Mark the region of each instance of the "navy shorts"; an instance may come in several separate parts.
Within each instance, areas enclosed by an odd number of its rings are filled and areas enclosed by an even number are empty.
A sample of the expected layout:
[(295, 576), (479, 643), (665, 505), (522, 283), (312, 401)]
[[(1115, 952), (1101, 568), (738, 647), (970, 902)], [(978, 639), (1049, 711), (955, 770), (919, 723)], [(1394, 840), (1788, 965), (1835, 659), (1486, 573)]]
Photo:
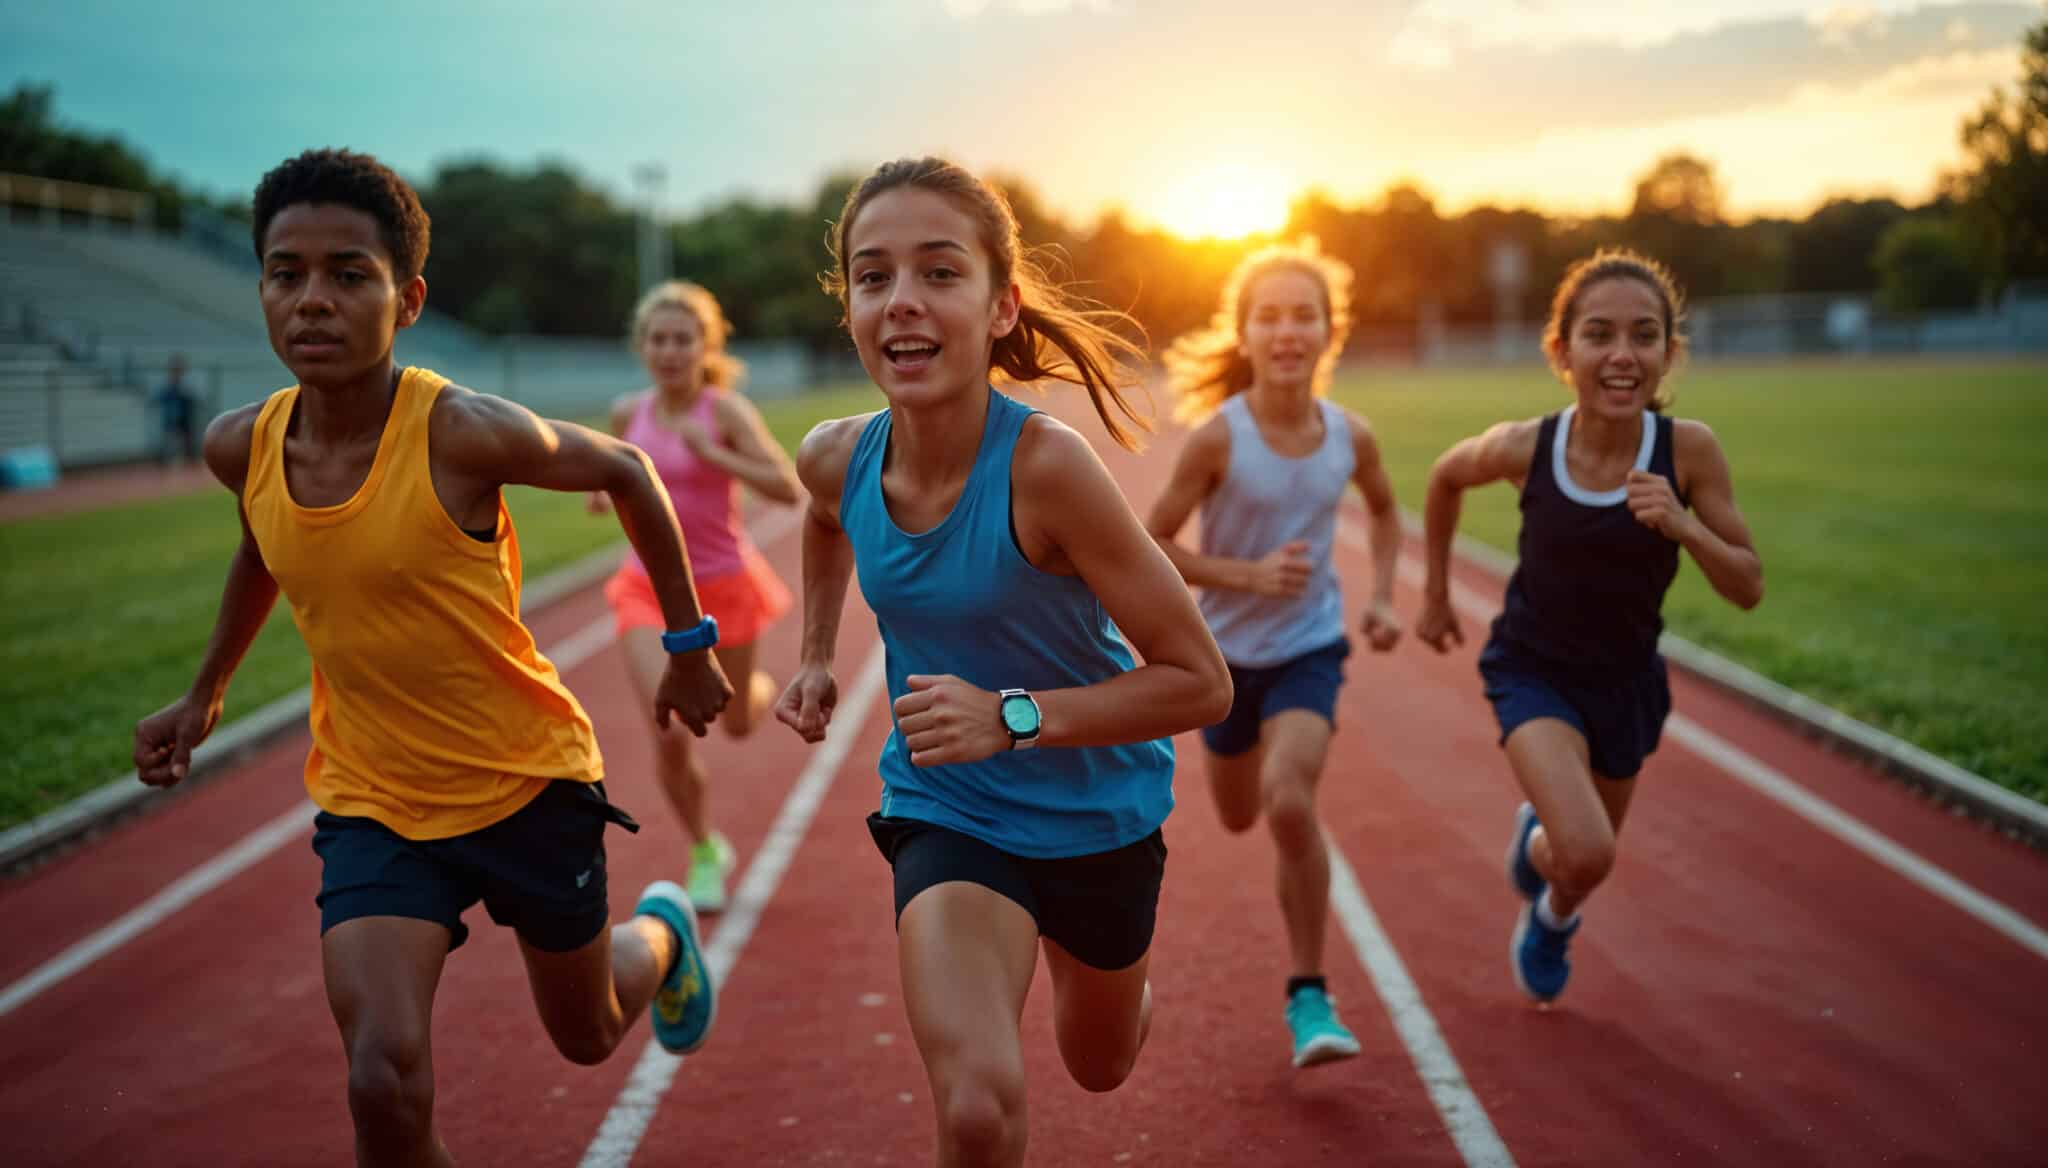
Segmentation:
[(1634, 779), (1648, 755), (1657, 748), (1671, 705), (1666, 663), (1659, 654), (1643, 669), (1617, 674), (1578, 670), (1560, 666), (1518, 651), (1496, 637), (1488, 642), (1478, 662), (1487, 695), (1500, 726), (1502, 744), (1520, 725), (1537, 718), (1556, 718), (1569, 724), (1585, 738), (1589, 748), (1591, 770), (1601, 778)]
[(965, 881), (988, 888), (1030, 912), (1040, 933), (1089, 967), (1111, 971), (1127, 968), (1150, 951), (1167, 850), (1160, 830), (1132, 844), (1109, 851), (1057, 859), (1037, 859), (1014, 855), (966, 834), (919, 820), (885, 817), (876, 812), (867, 818), (871, 836), (893, 869), (896, 918), (919, 893), (942, 882)]
[(525, 942), (542, 951), (564, 952), (583, 947), (605, 928), (609, 915), (603, 834), (608, 823), (639, 830), (631, 816), (607, 801), (601, 784), (557, 779), (513, 815), (469, 834), (434, 840), (409, 840), (373, 819), (318, 813), (313, 846), (323, 863), (319, 904), (322, 934), (344, 921), (371, 916), (395, 916), (434, 921), (449, 929), (451, 951), (467, 939), (462, 913), (481, 899), (494, 922), (514, 929)]
[(1271, 667), (1228, 666), (1234, 689), (1233, 705), (1223, 720), (1200, 731), (1210, 752), (1227, 757), (1243, 754), (1258, 744), (1263, 723), (1284, 710), (1299, 709), (1317, 713), (1334, 727), (1337, 696), (1344, 681), (1344, 662), (1352, 650), (1347, 638)]

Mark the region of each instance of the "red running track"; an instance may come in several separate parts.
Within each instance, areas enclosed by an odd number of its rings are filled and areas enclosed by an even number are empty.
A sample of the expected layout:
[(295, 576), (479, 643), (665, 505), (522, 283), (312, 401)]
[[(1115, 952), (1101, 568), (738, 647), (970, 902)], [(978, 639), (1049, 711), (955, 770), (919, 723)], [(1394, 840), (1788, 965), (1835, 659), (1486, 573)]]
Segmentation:
[[(1443, 659), (1409, 640), (1391, 656), (1354, 655), (1321, 804), (1329, 836), (1363, 893), (1330, 928), (1328, 973), (1364, 1056), (1297, 1074), (1279, 1012), (1286, 960), (1265, 835), (1225, 835), (1210, 808), (1196, 742), (1186, 739), (1154, 965), (1158, 1015), (1138, 1072), (1116, 1093), (1091, 1097), (1067, 1082), (1055, 1052), (1042, 977), (1025, 1014), (1034, 1164), (1177, 1165), (2038, 1163), (2048, 1140), (2048, 958), (1792, 813), (1670, 735), (1645, 772), (1612, 881), (1589, 905), (1571, 988), (1555, 1009), (1534, 1008), (1513, 987), (1506, 950), (1517, 904), (1499, 868), (1516, 796), (1474, 670), (1482, 622), (1466, 616), (1470, 647)], [(620, 1140), (606, 1124), (648, 1042), (642, 1029), (607, 1066), (578, 1069), (555, 1056), (534, 1015), (513, 941), (477, 913), (471, 942), (451, 959), (436, 1008), (437, 1115), (449, 1147), (464, 1164), (921, 1164), (932, 1158), (929, 1096), (898, 996), (888, 874), (864, 832), (887, 710), (880, 700), (838, 713), (850, 741), (813, 750), (774, 724), (744, 743), (707, 739), (716, 811), (759, 898), (711, 927), (731, 958), (714, 1039), (664, 1086), (641, 1090), (645, 1131)], [(0, 892), (0, 1165), (283, 1165), (348, 1163), (351, 1145), (341, 1050), (321, 992), (310, 829), (282, 827), (283, 845), (34, 996), (10, 1002), (34, 972), (301, 803), (302, 735)], [(1681, 714), (2016, 916), (2024, 938), (2048, 929), (2048, 864), (2037, 854), (1947, 814), (1706, 687), (1675, 677)], [(609, 789), (647, 828), (610, 837), (613, 906), (623, 913), (646, 880), (677, 874), (685, 848), (651, 778), (651, 751), (615, 649), (565, 669), (596, 721), (610, 764)], [(805, 770), (829, 784), (774, 886), (748, 873)], [(535, 619), (543, 646), (575, 641), (604, 611), (589, 590)], [(856, 599), (841, 642), (841, 692), (850, 693), (876, 638)], [(1143, 459), (1106, 455), (1141, 507), (1164, 477), (1171, 441)], [(761, 660), (787, 670), (798, 636), (794, 619), (767, 634)], [(1356, 541), (1338, 545), (1355, 607), (1368, 569)], [(1501, 582), (1466, 564), (1460, 581), (1497, 604)], [(796, 539), (768, 546), (777, 568), (796, 579)], [(1418, 993), (1384, 981), (1390, 953)]]

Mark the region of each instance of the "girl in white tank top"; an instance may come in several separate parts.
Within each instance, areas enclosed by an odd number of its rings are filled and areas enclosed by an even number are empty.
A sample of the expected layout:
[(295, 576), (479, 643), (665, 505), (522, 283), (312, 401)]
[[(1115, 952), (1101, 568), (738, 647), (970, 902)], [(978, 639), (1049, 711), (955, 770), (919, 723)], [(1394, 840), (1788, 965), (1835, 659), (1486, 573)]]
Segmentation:
[[(1329, 862), (1315, 808), (1316, 788), (1328, 754), (1344, 660), (1349, 651), (1332, 551), (1338, 507), (1349, 484), (1357, 484), (1368, 506), (1375, 571), (1372, 594), (1359, 628), (1374, 652), (1391, 650), (1402, 631), (1391, 605), (1395, 560), (1401, 535), (1394, 497), (1371, 432), (1362, 419), (1322, 397), (1348, 329), (1349, 269), (1307, 243), (1256, 252), (1233, 273), (1212, 326), (1177, 340), (1166, 356), (1181, 421), (1201, 423), (1181, 450), (1171, 481), (1147, 524), (1189, 583), (1201, 589), (1201, 608), (1232, 670), (1236, 699), (1226, 720), (1203, 731), (1218, 814), (1231, 832), (1247, 831), (1263, 815), (1275, 839), (1281, 902), (1290, 948), (1285, 1014), (1296, 1068), (1353, 1056), (1360, 1046), (1338, 1018), (1324, 982), (1322, 960), (1328, 914)], [(1173, 541), (1197, 506), (1204, 512), (1200, 554)]]

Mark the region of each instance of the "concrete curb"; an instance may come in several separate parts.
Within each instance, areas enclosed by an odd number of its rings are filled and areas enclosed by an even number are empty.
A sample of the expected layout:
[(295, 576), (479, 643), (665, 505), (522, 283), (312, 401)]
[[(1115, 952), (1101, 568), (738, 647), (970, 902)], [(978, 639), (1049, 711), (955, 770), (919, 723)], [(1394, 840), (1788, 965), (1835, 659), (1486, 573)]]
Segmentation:
[[(303, 686), (219, 728), (193, 754), (191, 772), (177, 787), (164, 791), (142, 785), (131, 768), (102, 785), (49, 812), (0, 833), (0, 874), (9, 875), (49, 857), (53, 852), (148, 806), (155, 807), (196, 787), (234, 762), (284, 734), (302, 727), (310, 707), (310, 689)], [(622, 541), (589, 554), (536, 580), (522, 591), (522, 611), (529, 616), (601, 580), (617, 568), (624, 545)]]
[[(1714, 652), (1667, 632), (1658, 646), (1669, 661), (1695, 677), (1737, 697), (1814, 738), (1870, 764), (1948, 806), (1957, 808), (2038, 849), (2048, 850), (2048, 807), (1784, 686)], [(1456, 554), (1504, 578), (1514, 570), (1515, 558), (1460, 534), (1454, 544)], [(1404, 529), (1418, 539), (1423, 535), (1420, 518), (1403, 510)]]

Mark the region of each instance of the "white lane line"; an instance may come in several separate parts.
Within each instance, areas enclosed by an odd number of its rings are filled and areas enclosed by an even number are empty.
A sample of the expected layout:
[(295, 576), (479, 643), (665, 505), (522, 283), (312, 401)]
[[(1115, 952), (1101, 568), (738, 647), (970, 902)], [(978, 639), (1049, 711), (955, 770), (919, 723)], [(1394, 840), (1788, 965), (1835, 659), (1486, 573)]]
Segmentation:
[[(5, 1015), (47, 989), (76, 974), (300, 836), (313, 819), (317, 807), (304, 800), (174, 882), (169, 887), (63, 951), (0, 991), (0, 1017)], [(609, 614), (590, 623), (545, 653), (564, 674), (612, 642), (613, 622)]]
[[(881, 695), (884, 681), (885, 648), (878, 644), (871, 652), (830, 727), (826, 741), (814, 751), (755, 856), (727, 911), (720, 916), (704, 958), (722, 992), (729, 988), (728, 979), (767, 904), (772, 899), (822, 801)], [(650, 1039), (580, 1162), (582, 1168), (622, 1168), (630, 1162), (684, 1060)]]
[[(35, 968), (0, 992), (0, 1018), (51, 987), (76, 974), (282, 847), (311, 823), (317, 808), (308, 800), (268, 822), (133, 909)], [(564, 675), (612, 643), (613, 619), (607, 616), (594, 620), (543, 652)], [(769, 546), (795, 527), (800, 509), (791, 508), (769, 513), (753, 530), (757, 545)]]
[(1325, 835), (1331, 876), (1331, 907), (1366, 968), (1423, 1084), (1465, 1163), (1473, 1168), (1512, 1168), (1514, 1160), (1467, 1081), (1418, 988), (1378, 920), (1339, 847)]
[(74, 975), (220, 885), (302, 833), (311, 822), (315, 811), (311, 802), (302, 802), (182, 877), (144, 903), (40, 965), (0, 993), (0, 1016), (4, 1016), (45, 990)]
[[(1982, 893), (1896, 842), (1684, 715), (1673, 712), (1666, 724), (1672, 738), (1727, 774), (1891, 870), (2043, 958), (2048, 958), (2048, 932), (2005, 904)], [(1453, 580), (1453, 605), (1476, 621), (1491, 621), (1500, 604)], [(1369, 547), (1363, 528), (1349, 519), (1340, 523), (1340, 538), (1353, 547)], [(1398, 571), (1404, 581), (1418, 588), (1424, 583), (1424, 570), (1410, 558), (1402, 558)]]

